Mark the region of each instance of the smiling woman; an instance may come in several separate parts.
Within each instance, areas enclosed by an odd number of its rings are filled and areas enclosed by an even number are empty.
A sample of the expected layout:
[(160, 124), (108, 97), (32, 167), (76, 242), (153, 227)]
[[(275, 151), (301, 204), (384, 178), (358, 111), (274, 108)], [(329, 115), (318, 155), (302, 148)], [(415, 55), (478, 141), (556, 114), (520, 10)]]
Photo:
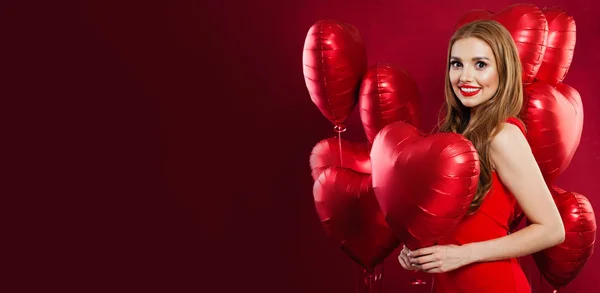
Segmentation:
[[(524, 135), (525, 129), (518, 117), (523, 102), (522, 69), (516, 47), (509, 32), (497, 22), (488, 20), (469, 23), (458, 30), (449, 42), (445, 93), (447, 114), (439, 131), (460, 133), (471, 141), (479, 153), (480, 173), (477, 189), (468, 213), (451, 234), (439, 241), (438, 245), (411, 251), (403, 249), (399, 257), (400, 264), (407, 269), (436, 273), (436, 292), (452, 293), (489, 292), (504, 292), (523, 293), (532, 291), (516, 258), (543, 250), (561, 243), (564, 239), (564, 228), (559, 213)], [(508, 236), (508, 225), (517, 202), (533, 224)]]

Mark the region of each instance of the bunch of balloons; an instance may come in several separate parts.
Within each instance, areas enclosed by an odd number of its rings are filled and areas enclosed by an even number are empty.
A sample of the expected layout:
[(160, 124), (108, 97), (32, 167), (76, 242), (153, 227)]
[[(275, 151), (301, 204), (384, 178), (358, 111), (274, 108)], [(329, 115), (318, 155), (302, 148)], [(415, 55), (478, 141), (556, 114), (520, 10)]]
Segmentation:
[[(310, 28), (305, 41), (303, 59), (305, 81), (312, 100), (324, 116), (333, 124), (338, 136), (322, 140), (315, 145), (310, 156), (310, 164), (314, 181), (313, 192), (316, 209), (326, 232), (346, 254), (371, 273), (402, 241), (411, 248), (432, 244), (460, 221), (472, 199), (479, 174), (479, 163), (476, 151), (472, 144), (461, 135), (448, 133), (444, 134), (425, 135), (417, 129), (420, 109), (418, 88), (412, 77), (403, 69), (382, 62), (367, 68), (366, 48), (356, 28), (349, 24), (327, 19), (316, 23)], [(360, 116), (368, 142), (354, 143), (341, 139), (341, 133), (345, 130), (344, 121), (358, 104)], [(377, 168), (372, 169), (372, 161), (380, 162)], [(432, 190), (431, 185), (440, 187)]]
[(359, 102), (361, 120), (369, 122), (362, 124), (370, 140), (388, 120), (403, 120), (416, 123), (419, 117), (418, 92), (415, 84), (407, 72), (383, 63), (368, 68), (366, 49), (358, 30), (352, 25), (328, 19), (316, 22), (310, 29), (305, 40), (303, 55), (303, 69), (306, 85), (312, 100), (324, 116), (333, 124), (338, 136), (322, 140), (315, 145), (310, 156), (310, 165), (314, 181), (313, 192), (316, 209), (327, 234), (345, 253), (369, 273), (389, 255), (400, 243), (387, 223), (375, 197), (372, 185), (370, 151), (370, 143), (356, 143), (341, 139), (341, 134), (345, 129), (344, 122)]
[[(382, 62), (368, 67), (365, 45), (357, 29), (349, 24), (329, 19), (316, 22), (310, 29), (306, 37), (302, 59), (305, 82), (312, 101), (333, 126), (338, 135), (318, 142), (310, 154), (311, 175), (314, 180), (313, 193), (317, 213), (328, 236), (351, 258), (368, 272), (372, 272), (401, 242), (411, 249), (432, 245), (456, 226), (466, 213), (476, 190), (480, 170), (477, 152), (470, 141), (456, 133), (425, 134), (418, 129), (420, 107), (418, 89), (410, 74), (403, 69)], [(533, 255), (537, 266), (548, 281), (557, 289), (572, 281), (592, 254), (596, 231), (596, 225), (592, 207), (583, 195), (562, 190), (551, 183), (568, 167), (579, 144), (583, 125), (583, 109), (581, 98), (575, 89), (563, 83), (572, 60), (575, 43), (575, 23), (572, 17), (560, 8), (542, 10), (531, 4), (516, 4), (496, 13), (485, 10), (472, 10), (459, 19), (456, 28), (475, 20), (493, 19), (505, 26), (515, 41), (523, 67), (523, 83), (525, 87), (525, 99), (521, 116), (527, 127), (527, 138), (565, 224), (566, 240), (561, 244)], [(357, 105), (368, 142), (354, 143), (341, 138), (345, 121)], [(512, 226), (517, 225), (523, 216), (518, 208)]]

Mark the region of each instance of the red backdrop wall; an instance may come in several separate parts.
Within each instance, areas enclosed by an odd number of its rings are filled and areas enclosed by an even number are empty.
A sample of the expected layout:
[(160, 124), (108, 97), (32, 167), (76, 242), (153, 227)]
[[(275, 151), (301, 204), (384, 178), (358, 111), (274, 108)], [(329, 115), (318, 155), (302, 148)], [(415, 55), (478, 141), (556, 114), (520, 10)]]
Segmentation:
[[(327, 239), (314, 209), (308, 157), (313, 144), (333, 134), (332, 127), (311, 102), (302, 77), (302, 47), (308, 28), (319, 19), (331, 18), (356, 25), (367, 45), (369, 65), (381, 60), (405, 68), (414, 76), (422, 96), (422, 128), (431, 129), (442, 101), (446, 46), (456, 20), (466, 11), (477, 8), (499, 11), (515, 1), (311, 1), (204, 1), (174, 0), (157, 2), (123, 1), (3, 2), (0, 30), (4, 38), (3, 78), (7, 105), (11, 139), (16, 143), (10, 165), (12, 194), (23, 209), (12, 226), (19, 252), (11, 268), (15, 276), (35, 272), (35, 278), (24, 276), (19, 284), (77, 292), (158, 290), (164, 292), (240, 292), (254, 290), (265, 292), (354, 292), (359, 268)], [(600, 5), (594, 1), (572, 0), (568, 1), (530, 1), (541, 8), (559, 6), (574, 16), (577, 24), (577, 43), (571, 68), (565, 82), (580, 91), (586, 112), (582, 141), (569, 169), (559, 179), (557, 186), (586, 195), (600, 212), (600, 196), (594, 171), (600, 166), (600, 103), (594, 89), (600, 77)], [(384, 263), (384, 292), (429, 292), (429, 286), (411, 286), (394, 253)], [(600, 257), (595, 253), (577, 279), (561, 292), (594, 292), (599, 289)], [(535, 292), (551, 292), (528, 259), (523, 259)], [(348, 120), (347, 140), (365, 140), (356, 110)]]

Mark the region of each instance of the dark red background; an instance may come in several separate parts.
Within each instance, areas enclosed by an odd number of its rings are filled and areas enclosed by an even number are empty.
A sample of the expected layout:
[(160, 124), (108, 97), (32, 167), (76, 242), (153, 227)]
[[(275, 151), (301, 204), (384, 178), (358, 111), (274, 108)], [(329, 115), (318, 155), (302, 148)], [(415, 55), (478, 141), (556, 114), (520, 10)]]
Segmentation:
[[(6, 139), (6, 234), (3, 241), (10, 245), (7, 277), (24, 292), (33, 287), (64, 292), (250, 292), (354, 292), (358, 267), (327, 239), (314, 209), (308, 158), (312, 145), (333, 134), (332, 127), (311, 102), (302, 77), (302, 46), (309, 27), (320, 18), (332, 18), (356, 25), (367, 45), (369, 64), (384, 60), (411, 72), (421, 90), (424, 129), (430, 130), (442, 101), (446, 46), (456, 20), (468, 10), (478, 8), (499, 11), (515, 1), (203, 1), (177, 0), (156, 2), (144, 1), (3, 1), (0, 5), (1, 67)], [(599, 103), (595, 91), (600, 75), (600, 5), (592, 1), (565, 1), (531, 1), (540, 7), (560, 6), (574, 16), (577, 24), (577, 43), (573, 64), (565, 82), (580, 91), (585, 109), (584, 134), (572, 164), (559, 180), (559, 187), (586, 195), (595, 207), (600, 210), (596, 170), (600, 164)], [(396, 251), (385, 263), (384, 292), (428, 292), (428, 286), (411, 287), (395, 259)], [(599, 289), (600, 258), (595, 253), (578, 278), (561, 292), (594, 292)], [(551, 292), (528, 259), (523, 259), (535, 292)], [(347, 139), (365, 140), (356, 110), (348, 122)]]

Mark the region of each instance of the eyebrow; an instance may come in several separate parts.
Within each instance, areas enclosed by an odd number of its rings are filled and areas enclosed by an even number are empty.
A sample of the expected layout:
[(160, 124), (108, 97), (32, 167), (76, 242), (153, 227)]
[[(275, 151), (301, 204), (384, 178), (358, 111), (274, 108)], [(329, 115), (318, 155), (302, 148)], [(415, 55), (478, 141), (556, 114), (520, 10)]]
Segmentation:
[[(490, 61), (490, 59), (486, 57), (475, 57), (471, 59), (473, 60), (472, 61), (486, 60)], [(456, 60), (461, 61), (461, 59), (457, 57), (453, 56), (451, 56), (450, 59), (452, 60)]]

